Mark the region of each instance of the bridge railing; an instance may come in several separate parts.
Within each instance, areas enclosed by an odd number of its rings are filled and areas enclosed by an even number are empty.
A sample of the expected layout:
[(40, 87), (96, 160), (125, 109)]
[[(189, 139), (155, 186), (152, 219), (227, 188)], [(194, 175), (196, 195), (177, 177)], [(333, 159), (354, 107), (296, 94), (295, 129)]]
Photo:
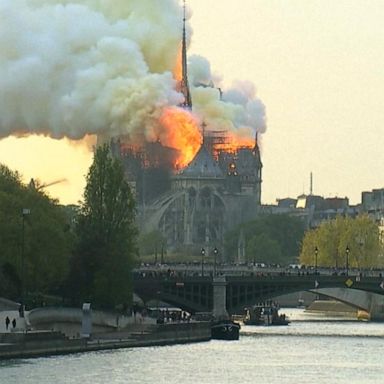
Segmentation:
[[(302, 268), (278, 267), (263, 267), (251, 265), (246, 266), (242, 265), (218, 265), (216, 275), (237, 276), (293, 276), (311, 276), (315, 275), (328, 276), (349, 276), (372, 277), (378, 277), (382, 278), (384, 274), (384, 270), (380, 269), (349, 269), (347, 273), (346, 269), (324, 268), (318, 267), (316, 271), (313, 267)], [(203, 269), (199, 265), (175, 264), (171, 265), (162, 264), (158, 265), (148, 265), (133, 269), (135, 275), (143, 277), (160, 277), (179, 278), (192, 277), (196, 278), (201, 277), (213, 277), (214, 273), (214, 264), (205, 264)]]

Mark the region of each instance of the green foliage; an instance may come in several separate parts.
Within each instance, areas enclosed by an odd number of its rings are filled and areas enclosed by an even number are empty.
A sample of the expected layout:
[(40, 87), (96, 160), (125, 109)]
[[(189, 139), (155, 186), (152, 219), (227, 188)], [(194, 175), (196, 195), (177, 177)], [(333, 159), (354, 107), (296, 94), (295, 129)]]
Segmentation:
[(163, 249), (164, 252), (166, 245), (166, 240), (160, 231), (155, 230), (148, 233), (144, 233), (140, 234), (138, 243), (139, 245), (140, 255), (153, 255), (160, 254)]
[(300, 257), (300, 262), (307, 265), (315, 265), (315, 259), (314, 248), (318, 247), (318, 255), (317, 260), (318, 266), (341, 268), (346, 267), (347, 255), (346, 249), (349, 248), (348, 263), (350, 268), (368, 268), (383, 265), (380, 259), (381, 249), (379, 237), (379, 230), (377, 224), (366, 215), (360, 215), (354, 219), (349, 217), (338, 216), (335, 220), (324, 222), (316, 229), (307, 232), (303, 241)]
[(228, 259), (234, 261), (237, 255), (239, 239), (243, 236), (245, 241), (247, 262), (288, 264), (296, 261), (299, 253), (299, 245), (304, 234), (304, 224), (297, 218), (286, 215), (262, 215), (256, 220), (243, 224), (226, 235), (225, 246), (225, 251)]
[(279, 243), (275, 240), (274, 240), (265, 233), (263, 233), (252, 236), (247, 244), (246, 253), (249, 257), (253, 257), (252, 263), (262, 262), (266, 263), (268, 262), (279, 263), (283, 261), (281, 253), (281, 249)]
[(137, 231), (135, 225), (135, 211), (134, 200), (128, 184), (125, 180), (122, 164), (119, 160), (111, 157), (107, 145), (97, 148), (93, 162), (86, 177), (87, 183), (84, 194), (84, 202), (81, 207), (76, 230), (78, 241), (74, 258), (73, 257), (70, 285), (73, 294), (81, 301), (87, 300), (97, 306), (112, 308), (121, 303), (130, 303), (132, 295), (131, 280), (131, 271), (135, 257), (137, 253), (136, 244)]
[(5, 296), (9, 298), (16, 298), (20, 296), (21, 283), (19, 275), (14, 265), (6, 261), (2, 266), (0, 270), (0, 296)]
[[(68, 270), (68, 261), (70, 256), (73, 238), (70, 232), (67, 219), (62, 209), (57, 203), (42, 192), (24, 185), (21, 181), (19, 174), (10, 170), (5, 165), (0, 165), (0, 267), (4, 279), (0, 279), (0, 288), (6, 297), (15, 298), (21, 294), (21, 281), (24, 281), (26, 292), (42, 292), (46, 293), (57, 292), (66, 277)], [(22, 246), (24, 242), (24, 249), (24, 279), (22, 279)], [(31, 210), (29, 214), (23, 215), (23, 209)]]

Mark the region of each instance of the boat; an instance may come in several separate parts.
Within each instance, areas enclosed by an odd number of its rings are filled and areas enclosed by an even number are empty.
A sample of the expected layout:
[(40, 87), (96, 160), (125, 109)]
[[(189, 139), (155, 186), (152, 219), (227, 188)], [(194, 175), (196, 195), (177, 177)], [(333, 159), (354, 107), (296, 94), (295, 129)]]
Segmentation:
[(304, 309), (306, 308), (304, 301), (304, 299), (300, 298), (299, 297), (298, 302), (297, 308)]
[(245, 316), (243, 321), (245, 325), (269, 325), (273, 326), (288, 325), (290, 322), (288, 318), (285, 314), (279, 314), (279, 309), (277, 305), (273, 304), (269, 305), (256, 305), (250, 308), (245, 308)]
[(211, 335), (212, 339), (225, 340), (239, 340), (240, 324), (229, 319), (223, 320), (212, 321), (211, 328)]

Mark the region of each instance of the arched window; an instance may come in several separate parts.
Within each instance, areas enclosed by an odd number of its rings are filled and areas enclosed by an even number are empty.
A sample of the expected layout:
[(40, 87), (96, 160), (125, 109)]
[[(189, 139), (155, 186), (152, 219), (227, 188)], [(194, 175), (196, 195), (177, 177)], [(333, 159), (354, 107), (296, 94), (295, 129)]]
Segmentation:
[(211, 206), (211, 189), (207, 187), (204, 187), (200, 192), (200, 207), (203, 208), (208, 208), (208, 210)]

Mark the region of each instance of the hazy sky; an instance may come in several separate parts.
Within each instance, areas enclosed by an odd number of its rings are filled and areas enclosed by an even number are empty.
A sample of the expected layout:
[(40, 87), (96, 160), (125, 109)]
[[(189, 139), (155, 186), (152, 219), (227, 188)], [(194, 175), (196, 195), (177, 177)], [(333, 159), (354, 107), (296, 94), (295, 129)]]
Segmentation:
[[(314, 193), (326, 196), (350, 197), (351, 203), (360, 203), (361, 191), (384, 187), (384, 69), (384, 0), (251, 0), (187, 0), (193, 13), (191, 24), (194, 30), (190, 52), (204, 56), (210, 61), (213, 72), (220, 74), (227, 85), (234, 80), (250, 80), (256, 85), (258, 95), (266, 106), (268, 126), (261, 143), (263, 166), (262, 203), (274, 203), (276, 198), (295, 197), (302, 193), (309, 193), (309, 172), (313, 171)], [(81, 198), (84, 181), (92, 156), (85, 146), (74, 146), (62, 141), (34, 137), (23, 139), (11, 138), (0, 140), (0, 162), (20, 171), (28, 181), (32, 176), (44, 182), (65, 178), (69, 181), (47, 188), (52, 197), (59, 197), (63, 203), (75, 202)]]

